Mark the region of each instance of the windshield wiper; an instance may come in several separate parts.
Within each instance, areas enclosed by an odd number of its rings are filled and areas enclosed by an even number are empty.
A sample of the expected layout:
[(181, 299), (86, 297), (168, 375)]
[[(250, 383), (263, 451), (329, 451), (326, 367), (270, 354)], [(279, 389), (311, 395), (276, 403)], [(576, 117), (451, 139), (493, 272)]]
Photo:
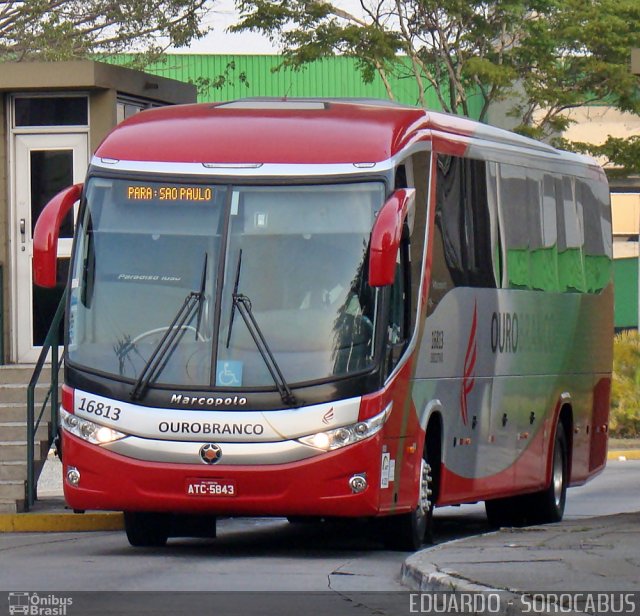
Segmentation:
[(202, 318), (204, 302), (204, 293), (206, 285), (206, 279), (208, 259), (208, 253), (205, 252), (204, 262), (203, 267), (201, 278), (201, 283), (199, 292), (200, 296), (199, 300), (196, 326), (195, 339), (197, 341), (200, 329), (201, 322)]
[(284, 403), (288, 405), (295, 405), (297, 401), (284, 377), (274, 356), (253, 314), (250, 299), (245, 295), (238, 293), (238, 289), (242, 262), (242, 248), (239, 251), (232, 297), (232, 304), (226, 345), (229, 349), (236, 309), (238, 310), (259, 351)]
[(230, 317), (228, 332), (226, 343), (226, 348), (229, 348), (233, 328), (236, 305), (235, 297), (237, 296), (240, 275), (242, 262), (242, 249), (240, 249), (239, 252), (237, 265), (236, 270), (236, 274), (232, 296), (233, 299)]
[(190, 322), (197, 310), (198, 316), (196, 335), (197, 340), (204, 297), (204, 290), (206, 282), (207, 253), (205, 253), (200, 291), (191, 291), (186, 297), (183, 303), (145, 364), (130, 394), (132, 400), (141, 400), (150, 382), (156, 379), (167, 364), (174, 350), (187, 330), (186, 324)]
[(250, 299), (244, 294), (233, 293), (233, 307), (237, 309), (241, 316), (245, 324), (259, 351), (284, 403), (291, 406), (295, 405), (297, 401), (290, 387), (286, 381), (278, 364), (266, 340), (262, 331), (253, 314)]

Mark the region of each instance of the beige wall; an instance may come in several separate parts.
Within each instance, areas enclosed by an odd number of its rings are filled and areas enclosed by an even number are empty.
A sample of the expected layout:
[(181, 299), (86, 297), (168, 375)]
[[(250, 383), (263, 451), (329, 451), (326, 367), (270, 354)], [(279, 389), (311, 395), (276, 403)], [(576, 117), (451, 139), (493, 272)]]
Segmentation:
[(118, 66), (83, 60), (66, 62), (9, 62), (3, 63), (0, 75), (0, 88), (6, 91), (38, 91), (92, 89), (113, 89), (133, 96), (170, 103), (188, 103), (196, 101), (196, 86)]
[(605, 142), (608, 136), (623, 138), (627, 138), (633, 135), (640, 135), (640, 115), (622, 112), (609, 107), (595, 107), (581, 107), (573, 110), (566, 115), (575, 122), (565, 131), (563, 136), (570, 141), (586, 142), (598, 145)]
[(633, 74), (640, 75), (640, 48), (636, 48), (631, 50), (631, 71)]
[(613, 254), (614, 258), (630, 258), (639, 256), (638, 249), (639, 245), (638, 241), (628, 241), (629, 235), (637, 239), (640, 228), (640, 193), (614, 193), (611, 195), (612, 211), (612, 222), (614, 239), (613, 248)]
[(640, 226), (640, 193), (615, 193), (611, 195), (612, 207), (612, 222), (614, 235), (638, 235)]
[(89, 145), (89, 162), (93, 153), (107, 134), (116, 124), (116, 102), (117, 96), (115, 90), (100, 90), (91, 92), (90, 97), (90, 122)]

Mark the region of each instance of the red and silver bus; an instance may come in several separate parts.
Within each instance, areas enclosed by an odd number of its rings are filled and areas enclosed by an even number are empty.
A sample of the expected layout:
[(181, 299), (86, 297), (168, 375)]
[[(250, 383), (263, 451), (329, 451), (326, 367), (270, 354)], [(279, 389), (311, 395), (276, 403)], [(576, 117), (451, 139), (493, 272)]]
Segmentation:
[(169, 536), (214, 534), (216, 516), (255, 516), (384, 518), (380, 531), (390, 546), (415, 549), (430, 535), (433, 507), (482, 501), (493, 524), (518, 524), (561, 520), (568, 486), (582, 484), (604, 468), (606, 456), (613, 337), (612, 246), (608, 187), (604, 173), (594, 160), (467, 119), (381, 101), (247, 99), (227, 103), (169, 107), (142, 112), (117, 126), (94, 153), (85, 182), (59, 193), (44, 210), (35, 229), (35, 275), (38, 285), (55, 285), (58, 224), (77, 200), (80, 204), (69, 280), (61, 425), (65, 498), (74, 510), (124, 510), (127, 536), (132, 545), (163, 545)]

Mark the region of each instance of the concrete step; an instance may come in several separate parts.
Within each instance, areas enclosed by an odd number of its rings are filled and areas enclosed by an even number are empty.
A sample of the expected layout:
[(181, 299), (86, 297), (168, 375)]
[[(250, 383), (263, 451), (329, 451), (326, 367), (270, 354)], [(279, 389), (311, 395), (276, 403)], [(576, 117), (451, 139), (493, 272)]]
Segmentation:
[[(14, 513), (23, 511), (25, 506), (25, 486), (27, 470), (26, 416), (27, 390), (34, 371), (35, 365), (9, 365), (0, 367), (0, 513)], [(48, 421), (51, 411), (49, 402), (43, 412), (43, 420), (37, 431), (34, 455), (35, 459), (35, 476), (38, 477), (48, 453)], [(43, 368), (35, 389), (36, 417), (40, 414), (50, 386), (51, 371), (48, 365)]]
[(0, 499), (0, 513), (22, 513), (25, 509), (25, 501), (24, 497), (21, 499)]
[(27, 463), (25, 459), (24, 461), (8, 461), (0, 462), (0, 480), (25, 480), (27, 476)]
[[(21, 403), (26, 404), (27, 400), (27, 385), (21, 384), (2, 384), (0, 387), (0, 401), (5, 404), (10, 403)], [(41, 384), (38, 384), (35, 389), (35, 401), (40, 404), (45, 400), (50, 384), (48, 383)]]
[(0, 480), (0, 501), (21, 500), (25, 498), (25, 480)]
[[(19, 383), (28, 384), (33, 374), (35, 368), (35, 364), (31, 365), (4, 365), (0, 366), (0, 384), (14, 384)], [(41, 374), (41, 379), (50, 379), (50, 368), (45, 366)]]
[(4, 403), (0, 402), (0, 422), (25, 421), (27, 416), (26, 403)]
[[(24, 422), (0, 422), (0, 441), (22, 441), (27, 440), (27, 423), (23, 421)], [(42, 441), (47, 439), (49, 434), (49, 427), (48, 422), (42, 421), (38, 427), (36, 433), (36, 441)]]
[[(27, 459), (27, 445), (26, 441), (0, 441), (0, 462), (6, 462), (23, 461)], [(34, 454), (35, 460), (40, 461), (45, 459), (48, 453), (48, 444), (45, 440), (36, 444)]]

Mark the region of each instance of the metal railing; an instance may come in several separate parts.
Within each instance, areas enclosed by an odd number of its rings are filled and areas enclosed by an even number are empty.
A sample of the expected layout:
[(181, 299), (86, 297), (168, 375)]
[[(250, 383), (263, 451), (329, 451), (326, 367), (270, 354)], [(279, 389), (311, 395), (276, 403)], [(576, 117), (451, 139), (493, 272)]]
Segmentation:
[[(48, 405), (50, 402), (50, 420), (48, 436), (47, 451), (58, 435), (58, 401), (59, 373), (64, 357), (59, 356), (60, 335), (59, 334), (60, 324), (64, 316), (67, 293), (66, 287), (61, 299), (46, 337), (27, 390), (27, 461), (26, 510), (30, 509), (37, 498), (37, 488), (35, 472), (35, 452), (37, 431), (44, 416)], [(51, 352), (50, 377), (50, 385), (36, 419), (35, 390), (47, 358)]]
[(0, 264), (0, 365), (4, 365), (4, 285), (3, 268), (2, 264)]

